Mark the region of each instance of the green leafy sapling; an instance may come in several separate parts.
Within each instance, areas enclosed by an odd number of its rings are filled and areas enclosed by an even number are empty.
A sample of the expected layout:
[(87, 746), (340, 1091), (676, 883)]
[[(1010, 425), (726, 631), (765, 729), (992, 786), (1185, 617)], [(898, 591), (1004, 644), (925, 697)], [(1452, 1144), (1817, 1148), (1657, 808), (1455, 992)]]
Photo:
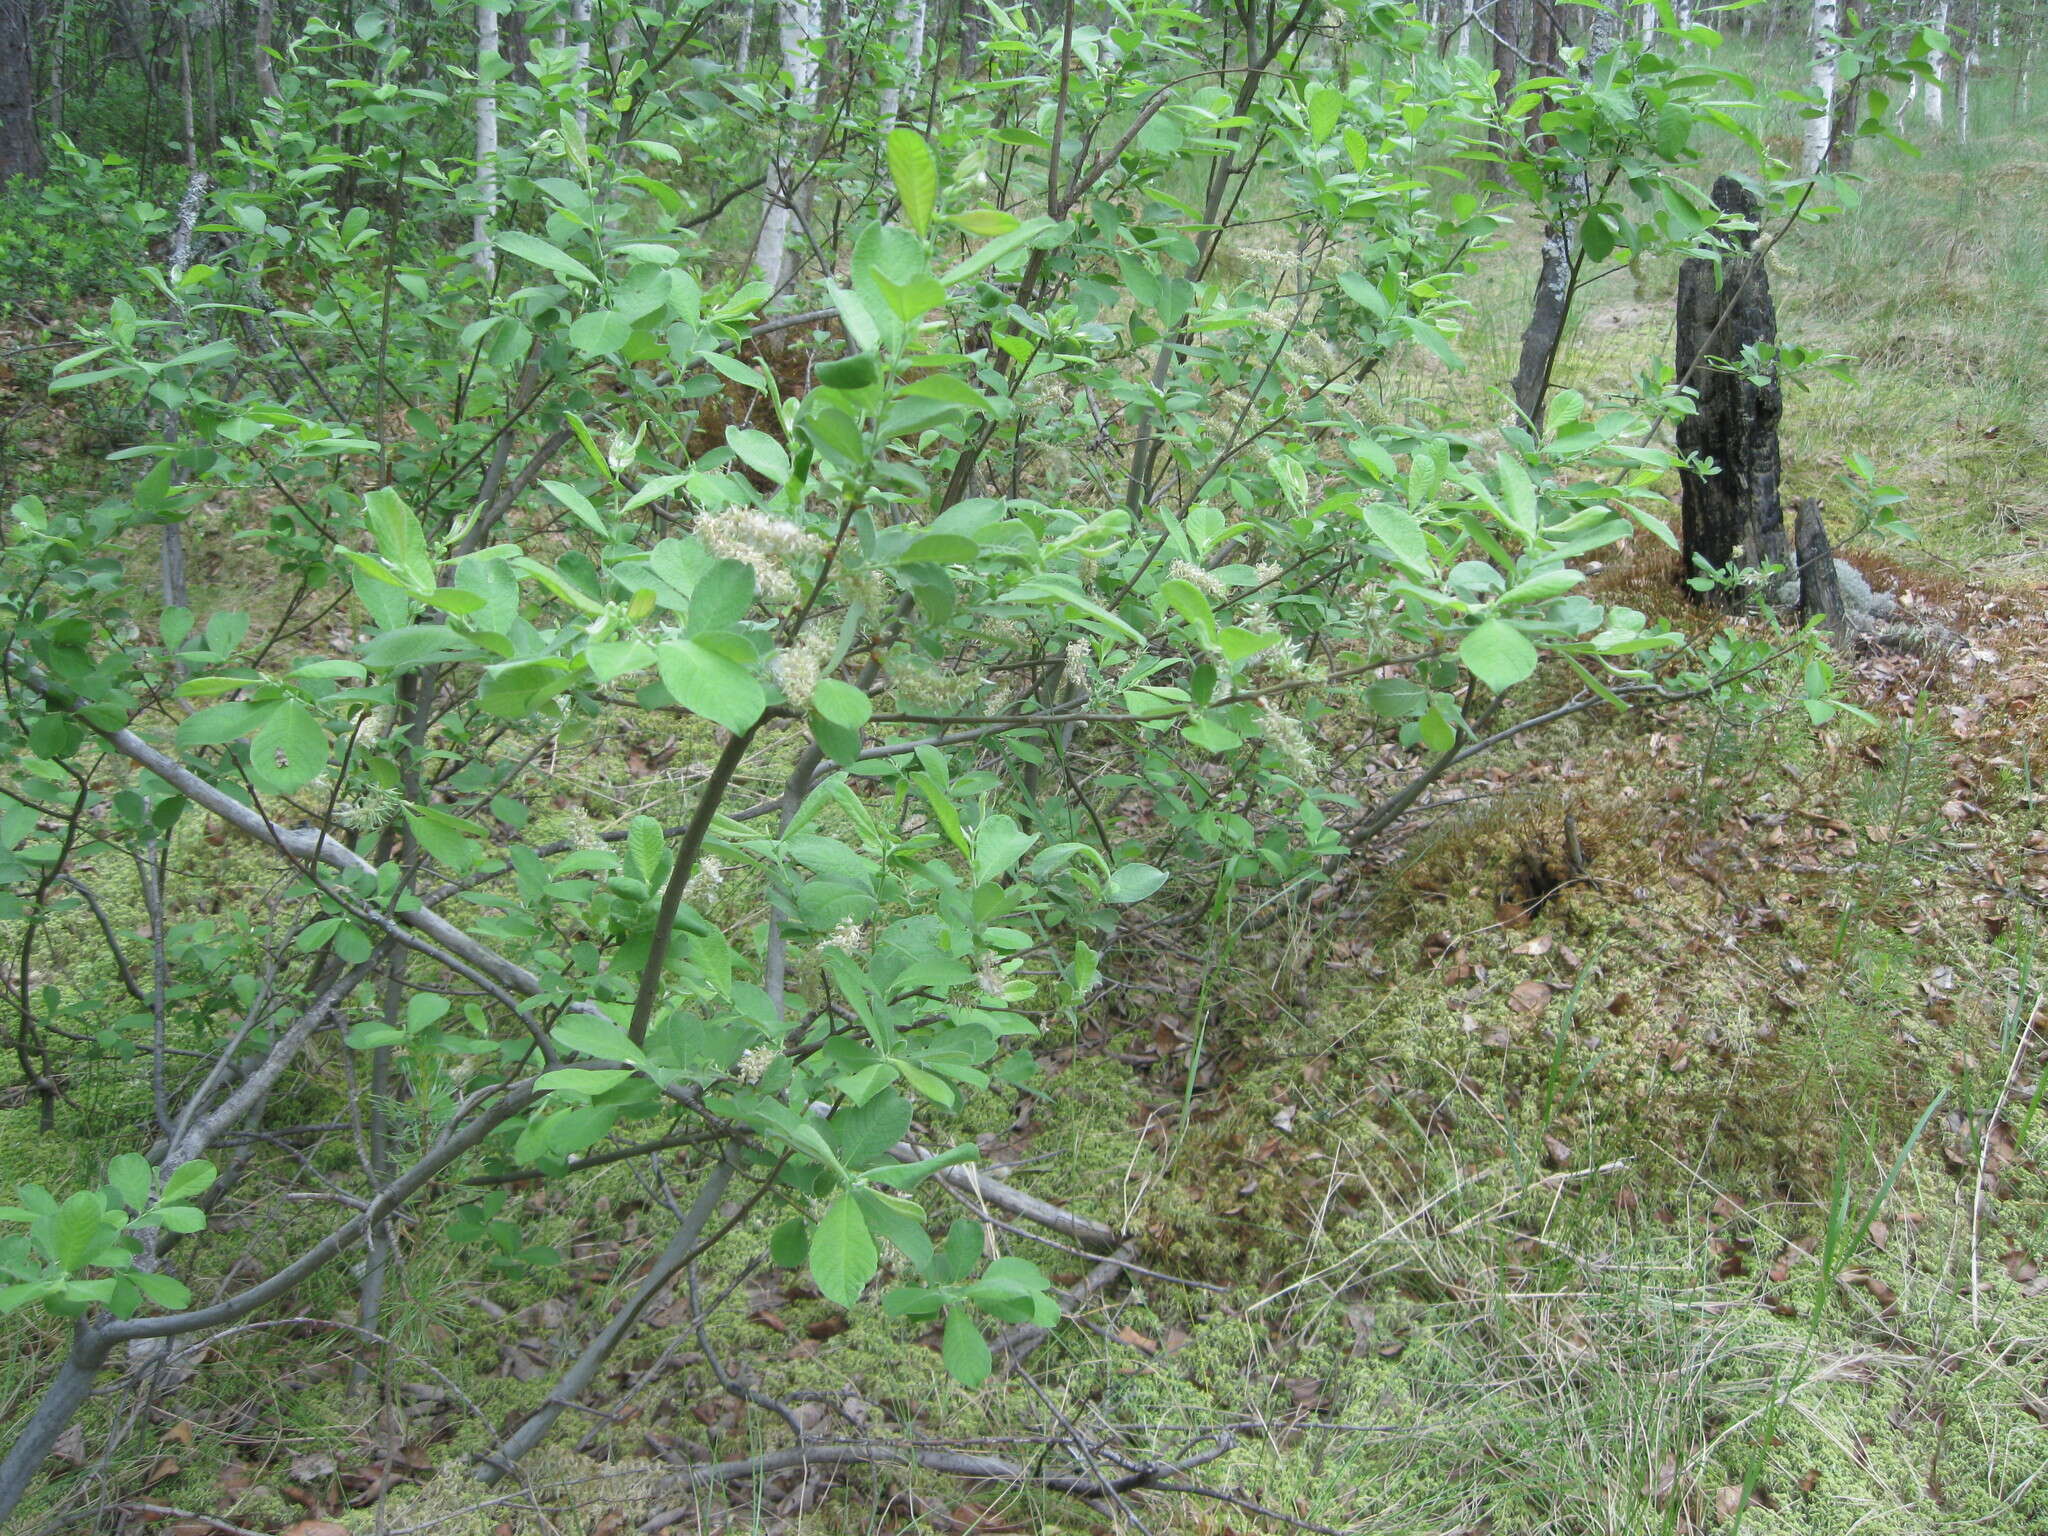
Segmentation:
[(17, 1186), (18, 1205), (0, 1209), (0, 1223), (25, 1225), (23, 1233), (0, 1238), (0, 1271), (13, 1281), (0, 1290), (0, 1314), (38, 1303), (55, 1316), (74, 1318), (96, 1304), (123, 1319), (134, 1316), (146, 1302), (173, 1311), (191, 1302), (190, 1290), (176, 1278), (136, 1264), (144, 1245), (133, 1233), (153, 1229), (188, 1235), (206, 1227), (205, 1212), (191, 1202), (212, 1186), (218, 1174), (210, 1162), (195, 1159), (179, 1166), (153, 1195), (154, 1172), (142, 1156), (126, 1152), (110, 1161), (102, 1187), (75, 1192), (61, 1202), (40, 1184)]

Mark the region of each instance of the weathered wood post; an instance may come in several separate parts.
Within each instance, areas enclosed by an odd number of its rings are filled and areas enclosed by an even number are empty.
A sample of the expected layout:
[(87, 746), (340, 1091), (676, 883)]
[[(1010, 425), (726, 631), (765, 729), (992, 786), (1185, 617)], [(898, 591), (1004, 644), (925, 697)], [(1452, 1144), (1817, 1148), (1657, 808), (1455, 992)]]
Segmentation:
[(1775, 314), (1763, 257), (1753, 253), (1760, 207), (1753, 193), (1729, 176), (1721, 176), (1712, 190), (1717, 209), (1750, 227), (1722, 234), (1725, 253), (1717, 259), (1689, 258), (1681, 265), (1677, 298), (1676, 364), (1679, 384), (1696, 392), (1697, 412), (1679, 423), (1676, 440), (1680, 453), (1712, 463), (1714, 474), (1682, 470), (1684, 580), (1699, 574), (1700, 559), (1712, 566), (1789, 565), (1781, 502), (1778, 430), (1783, 400), (1774, 373), (1759, 383), (1735, 365), (1746, 346), (1775, 344)]

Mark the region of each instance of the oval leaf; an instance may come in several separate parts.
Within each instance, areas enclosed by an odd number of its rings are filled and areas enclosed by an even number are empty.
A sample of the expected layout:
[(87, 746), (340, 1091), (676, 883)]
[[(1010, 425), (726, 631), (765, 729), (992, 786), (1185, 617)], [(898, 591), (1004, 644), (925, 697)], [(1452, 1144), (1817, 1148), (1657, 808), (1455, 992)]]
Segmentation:
[(1458, 647), (1459, 658), (1474, 675), (1497, 694), (1523, 681), (1534, 672), (1539, 659), (1537, 649), (1520, 631), (1501, 621), (1489, 619), (1468, 634)]
[(812, 1235), (809, 1253), (811, 1275), (821, 1294), (841, 1307), (852, 1308), (878, 1267), (879, 1253), (863, 1216), (850, 1194), (844, 1192), (827, 1210)]

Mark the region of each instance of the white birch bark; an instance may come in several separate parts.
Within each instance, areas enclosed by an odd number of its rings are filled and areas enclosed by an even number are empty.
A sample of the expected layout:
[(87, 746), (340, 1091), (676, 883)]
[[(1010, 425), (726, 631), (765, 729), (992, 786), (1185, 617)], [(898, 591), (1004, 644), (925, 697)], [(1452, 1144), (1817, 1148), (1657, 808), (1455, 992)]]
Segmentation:
[(589, 117), (589, 94), (591, 87), (589, 67), (591, 51), (590, 31), (591, 25), (591, 0), (570, 0), (568, 11), (568, 24), (575, 43), (575, 75), (578, 97), (574, 118), (579, 132), (587, 134)]
[[(767, 179), (764, 213), (755, 250), (755, 265), (774, 290), (780, 293), (795, 276), (789, 250), (796, 188), (792, 181), (800, 133), (795, 127), (779, 147)], [(775, 0), (782, 63), (789, 80), (786, 115), (796, 126), (807, 122), (815, 106), (817, 58), (811, 45), (822, 29), (819, 0)]]
[(1968, 143), (1970, 136), (1971, 78), (1980, 61), (1977, 37), (1973, 30), (1966, 43), (1963, 55), (1959, 63), (1955, 92), (1957, 138), (1959, 143)]
[(1820, 115), (1808, 121), (1805, 127), (1801, 169), (1806, 176), (1816, 175), (1825, 167), (1833, 131), (1839, 53), (1837, 0), (1811, 0), (1811, 85), (1821, 104)]
[(909, 29), (897, 67), (881, 94), (879, 106), (879, 121), (885, 129), (896, 125), (904, 86), (915, 87), (920, 75), (928, 6), (927, 0), (911, 0), (912, 12)]
[(500, 144), (496, 92), (496, 66), (499, 49), (499, 31), (495, 0), (479, 0), (476, 12), (477, 22), (479, 91), (476, 108), (476, 147), (478, 207), (474, 216), (473, 231), (477, 264), (487, 277), (495, 274), (495, 259), (491, 238), (498, 196), (496, 158)]
[[(1923, 97), (1927, 124), (1938, 133), (1944, 125), (1945, 113), (1945, 55), (1934, 60), (1933, 78), (1927, 82)], [(1936, 30), (1946, 32), (1949, 19), (1949, 0), (1940, 0), (1933, 15), (1932, 24)]]

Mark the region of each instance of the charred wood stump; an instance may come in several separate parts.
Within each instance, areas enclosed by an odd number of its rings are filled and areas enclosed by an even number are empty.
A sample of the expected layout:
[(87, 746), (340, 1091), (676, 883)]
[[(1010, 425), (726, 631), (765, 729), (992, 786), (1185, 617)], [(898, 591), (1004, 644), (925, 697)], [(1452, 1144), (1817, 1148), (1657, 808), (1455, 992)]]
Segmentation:
[(1850, 628), (1834, 558), (1822, 517), (1821, 503), (1811, 497), (1796, 501), (1794, 542), (1798, 568), (1798, 616), (1802, 625), (1819, 616), (1837, 648), (1847, 650), (1850, 640)]
[(1753, 253), (1760, 207), (1754, 195), (1731, 177), (1722, 176), (1712, 190), (1717, 209), (1750, 227), (1722, 234), (1722, 256), (1688, 258), (1681, 266), (1677, 299), (1676, 364), (1679, 384), (1696, 392), (1696, 412), (1679, 423), (1676, 440), (1681, 453), (1713, 466), (1712, 474), (1682, 469), (1683, 580), (1699, 575), (1701, 561), (1713, 567), (1789, 565), (1780, 494), (1779, 426), (1783, 397), (1774, 373), (1759, 381), (1738, 365), (1746, 347), (1775, 345), (1775, 314), (1763, 257)]

